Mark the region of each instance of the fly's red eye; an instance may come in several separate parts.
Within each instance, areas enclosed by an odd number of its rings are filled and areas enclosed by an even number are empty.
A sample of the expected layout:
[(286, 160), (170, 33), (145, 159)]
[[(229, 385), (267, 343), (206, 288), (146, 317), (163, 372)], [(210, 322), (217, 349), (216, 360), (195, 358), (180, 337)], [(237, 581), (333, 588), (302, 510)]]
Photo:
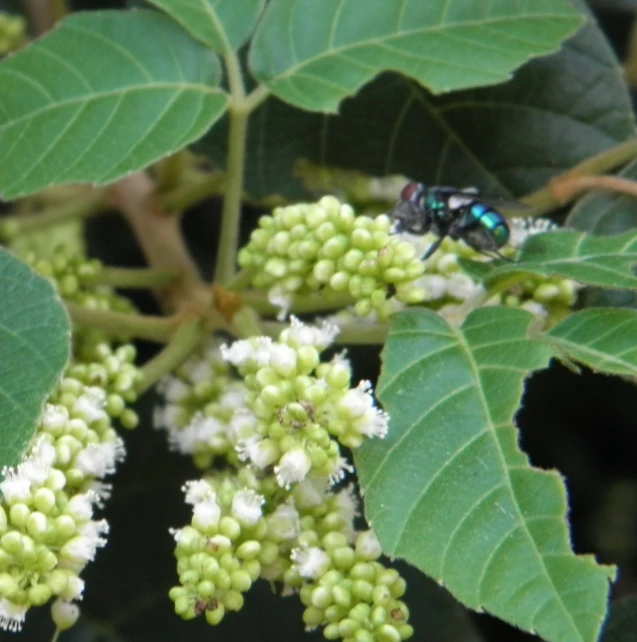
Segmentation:
[(420, 188), (420, 184), (415, 182), (410, 182), (401, 190), (400, 195), (400, 199), (403, 201), (409, 201), (413, 199), (414, 195), (418, 192)]

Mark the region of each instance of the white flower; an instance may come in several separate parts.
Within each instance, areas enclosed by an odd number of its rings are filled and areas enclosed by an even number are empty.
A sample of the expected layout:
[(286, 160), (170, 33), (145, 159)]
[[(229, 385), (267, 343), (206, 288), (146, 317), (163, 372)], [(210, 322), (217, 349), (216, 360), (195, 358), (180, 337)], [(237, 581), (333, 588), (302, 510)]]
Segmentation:
[(195, 504), (193, 511), (193, 525), (199, 528), (206, 528), (210, 526), (216, 526), (219, 522), (221, 515), (221, 509), (216, 500), (216, 495), (212, 497)]
[[(181, 369), (191, 383), (196, 384), (211, 381), (213, 378), (212, 366), (206, 359), (194, 358), (184, 363)], [(221, 356), (219, 352), (218, 346), (214, 345), (214, 350), (217, 356), (217, 360), (221, 360)], [(208, 358), (208, 354), (205, 354), (206, 358)]]
[(3, 468), (4, 480), (0, 483), (0, 487), (4, 500), (10, 504), (19, 501), (25, 501), (29, 499), (32, 485), (40, 486), (45, 483), (53, 470), (52, 466), (55, 461), (55, 449), (45, 438), (40, 438), (32, 448), (30, 453), (17, 468)]
[(301, 509), (310, 509), (323, 503), (326, 497), (330, 483), (327, 477), (313, 477), (302, 480), (294, 489), (294, 496), (296, 505)]
[[(254, 433), (257, 422), (256, 416), (251, 412), (245, 408), (239, 408), (233, 415), (227, 430), (229, 436), (232, 442), (237, 444), (244, 440), (249, 440), (255, 437), (261, 439)], [(243, 460), (250, 459), (248, 454)], [(236, 450), (239, 450), (238, 445)]]
[(200, 445), (212, 445), (221, 438), (224, 442), (226, 438), (226, 426), (213, 417), (206, 417), (201, 413), (197, 413), (193, 418), (186, 428), (179, 430), (174, 430), (170, 432), (169, 442), (172, 449), (185, 454), (194, 453)]
[(291, 502), (279, 505), (275, 511), (267, 517), (268, 531), (269, 535), (276, 540), (293, 540), (300, 534), (300, 517), (298, 511)]
[(288, 293), (279, 285), (274, 285), (268, 292), (268, 299), (269, 303), (278, 309), (277, 316), (277, 320), (281, 322), (286, 319), (292, 306), (293, 298), (292, 294)]
[(425, 274), (416, 281), (414, 285), (425, 288), (426, 294), (426, 300), (436, 300), (444, 297), (447, 292), (448, 279), (441, 275), (437, 274)]
[(374, 532), (370, 528), (370, 530), (360, 532), (356, 540), (356, 551), (364, 557), (364, 559), (371, 560), (377, 559), (382, 553), (382, 548)]
[(523, 303), (520, 308), (528, 311), (544, 320), (548, 317), (548, 310), (542, 304), (535, 301), (530, 300)]
[(458, 272), (450, 274), (447, 280), (447, 290), (449, 295), (454, 298), (462, 300), (466, 300), (483, 292), (484, 288), (478, 283), (474, 281), (468, 276)]
[(262, 439), (256, 435), (245, 438), (239, 439), (235, 448), (241, 461), (249, 461), (258, 468), (262, 469), (272, 464), (277, 460), (280, 451), (273, 440), (269, 439)]
[(348, 472), (354, 472), (353, 466), (347, 462), (347, 460), (343, 457), (338, 457), (335, 463), (334, 468), (330, 474), (329, 479), (330, 485), (334, 485), (343, 479)]
[(339, 511), (345, 522), (348, 526), (348, 536), (351, 536), (355, 534), (354, 523), (354, 519), (360, 515), (358, 499), (354, 485), (350, 484), (337, 493), (335, 497), (335, 501)]
[(282, 331), (279, 340), (295, 347), (307, 345), (316, 347), (317, 349), (322, 350), (333, 343), (340, 330), (337, 325), (333, 325), (325, 321), (322, 322), (320, 327), (310, 326), (304, 324), (296, 316), (290, 316), (290, 327)]
[(262, 511), (261, 507), (265, 502), (265, 498), (254, 491), (250, 489), (244, 489), (236, 492), (233, 498), (231, 510), (232, 514), (242, 525), (249, 526), (254, 526), (262, 516)]
[(205, 501), (211, 498), (216, 500), (216, 494), (209, 484), (204, 480), (187, 481), (182, 487), (182, 491), (186, 494), (185, 500), (187, 504), (195, 505), (200, 502)]
[(527, 238), (536, 234), (554, 230), (560, 227), (550, 219), (542, 218), (523, 218), (517, 217), (509, 220), (510, 235), (509, 244), (516, 248), (520, 247)]
[(190, 387), (177, 377), (172, 375), (166, 375), (161, 381), (161, 386), (160, 391), (169, 402), (178, 402), (184, 399), (189, 395)]
[(279, 463), (274, 469), (277, 481), (280, 487), (289, 488), (292, 483), (296, 483), (301, 481), (305, 478), (311, 467), (311, 460), (304, 448), (299, 447), (292, 449), (284, 454), (279, 461)]
[(74, 495), (69, 501), (64, 510), (65, 513), (70, 516), (76, 521), (83, 522), (90, 520), (93, 514), (93, 503), (95, 503), (97, 499), (97, 494), (90, 492)]
[(40, 420), (41, 424), (44, 429), (54, 429), (62, 427), (68, 422), (69, 418), (67, 407), (60, 405), (47, 403), (42, 413)]
[(68, 578), (66, 587), (59, 597), (67, 601), (80, 600), (84, 590), (85, 582), (80, 577), (72, 575)]
[(125, 457), (125, 449), (123, 440), (118, 438), (110, 442), (96, 443), (90, 444), (76, 455), (75, 462), (75, 466), (85, 474), (100, 478), (115, 472), (115, 466), (118, 461), (122, 461)]
[(99, 522), (89, 522), (80, 529), (80, 534), (74, 537), (65, 544), (60, 551), (60, 555), (67, 560), (75, 564), (82, 565), (94, 559), (97, 548), (102, 547), (106, 544), (106, 539), (99, 536), (108, 531), (108, 526), (104, 519)]
[(388, 414), (374, 406), (371, 383), (366, 380), (362, 380), (356, 388), (350, 390), (343, 396), (339, 402), (339, 407), (346, 412), (348, 416), (353, 422), (352, 426), (357, 433), (368, 437), (375, 437), (382, 438), (386, 436), (388, 427)]
[(242, 340), (236, 341), (229, 347), (224, 344), (220, 347), (222, 358), (235, 366), (239, 366), (252, 361), (256, 366), (260, 367), (267, 366), (270, 361), (272, 342), (271, 337), (254, 337), (248, 340)]
[(296, 548), (292, 550), (290, 556), (300, 576), (306, 579), (318, 579), (330, 568), (330, 559), (326, 552), (317, 547), (309, 547), (307, 548)]
[(177, 405), (165, 405), (167, 406), (155, 408), (153, 416), (153, 423), (155, 428), (160, 429), (171, 430), (178, 429), (183, 426), (184, 418), (184, 407)]
[(2, 597), (0, 600), (0, 628), (13, 632), (20, 631), (24, 622), (28, 606), (26, 605), (18, 605)]
[(270, 362), (272, 366), (279, 375), (290, 376), (294, 374), (296, 370), (297, 358), (297, 354), (295, 350), (289, 346), (284, 344), (274, 344), (272, 347), (271, 358)]
[(84, 392), (76, 401), (72, 410), (73, 414), (79, 416), (89, 424), (96, 421), (107, 419), (108, 415), (103, 408), (106, 401), (106, 393), (102, 388), (94, 387), (86, 387)]

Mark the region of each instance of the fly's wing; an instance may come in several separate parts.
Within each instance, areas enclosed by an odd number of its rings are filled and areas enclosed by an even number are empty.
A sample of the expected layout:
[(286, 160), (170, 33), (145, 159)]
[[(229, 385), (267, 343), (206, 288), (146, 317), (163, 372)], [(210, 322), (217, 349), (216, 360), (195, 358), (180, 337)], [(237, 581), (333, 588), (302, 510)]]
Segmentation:
[(494, 196), (487, 196), (480, 193), (477, 187), (472, 187), (458, 188), (443, 186), (435, 188), (440, 197), (445, 198), (450, 209), (454, 210), (462, 208), (472, 202), (477, 201), (491, 207), (496, 210), (506, 210), (525, 211), (530, 212), (533, 208), (521, 202)]

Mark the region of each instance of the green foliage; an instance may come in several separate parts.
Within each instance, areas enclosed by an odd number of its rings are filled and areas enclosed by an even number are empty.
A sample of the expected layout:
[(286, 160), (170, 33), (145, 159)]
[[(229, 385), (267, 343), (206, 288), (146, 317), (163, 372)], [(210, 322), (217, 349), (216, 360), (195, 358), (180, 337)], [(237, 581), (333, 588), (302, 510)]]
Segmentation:
[(151, 0), (152, 4), (164, 10), (192, 34), (196, 38), (217, 53), (222, 54), (238, 49), (249, 36), (264, 5), (264, 0), (180, 0)]
[(552, 52), (582, 24), (582, 17), (567, 2), (551, 0), (530, 0), (514, 3), (503, 0), (490, 3), (467, 3), (462, 0), (437, 0), (424, 3), (418, 0), (375, 4), (372, 11), (368, 0), (324, 0), (318, 3), (313, 0), (272, 0), (267, 7), (250, 51), (250, 66), (256, 77), (278, 97), (289, 103), (308, 110), (335, 112), (343, 99), (352, 94), (382, 70), (392, 69), (414, 78), (435, 93), (501, 82), (509, 78), (511, 71), (532, 57)]
[(0, 442), (0, 467), (17, 465), (21, 460), (36, 430), (36, 422), (41, 412), (44, 402), (57, 382), (69, 358), (70, 332), (68, 319), (51, 285), (44, 278), (37, 276), (24, 264), (0, 248), (0, 338)]
[(505, 263), (481, 264), (470, 266), (464, 263), (473, 276), (483, 278), (486, 287), (496, 289), (504, 283), (514, 280), (520, 280), (524, 275), (557, 276), (573, 279), (582, 283), (610, 288), (637, 288), (637, 279), (632, 269), (637, 261), (637, 234), (633, 231), (614, 236), (596, 236), (569, 230), (534, 235), (527, 239), (514, 263)]
[[(431, 184), (476, 185), (486, 194), (501, 195), (521, 194), (537, 188), (560, 171), (633, 135), (635, 128), (629, 93), (613, 52), (592, 18), (553, 55), (532, 60), (517, 71), (513, 79), (503, 84), (435, 96), (408, 78), (386, 73), (341, 104), (339, 115), (304, 112), (272, 97), (255, 112), (248, 134), (245, 189), (256, 199), (278, 192), (290, 198), (307, 197), (294, 167), (299, 158), (334, 167), (353, 168), (375, 176), (397, 173)], [(227, 151), (227, 137), (224, 122), (208, 134), (199, 147), (216, 163), (225, 166)], [(582, 101), (582, 86), (591, 88)]]
[(201, 136), (224, 111), (226, 100), (224, 93), (214, 86), (219, 80), (220, 68), (215, 56), (168, 19), (151, 11), (82, 13), (69, 17), (53, 32), (0, 64), (0, 84), (3, 88), (3, 100), (0, 115), (0, 190), (5, 198), (13, 198), (55, 184), (77, 182), (108, 183), (186, 145)]
[(386, 440), (366, 443), (355, 458), (365, 500), (366, 514), (387, 553), (407, 560), (440, 582), (464, 603), (475, 609), (484, 609), (520, 627), (555, 642), (595, 642), (605, 614), (609, 580), (615, 575), (612, 568), (597, 566), (592, 558), (575, 556), (570, 549), (566, 511), (566, 494), (561, 477), (556, 473), (532, 468), (519, 448), (513, 419), (522, 397), (523, 380), (530, 372), (547, 367), (552, 352), (546, 344), (534, 339), (533, 315), (520, 310), (489, 308), (473, 311), (458, 330), (430, 311), (416, 310), (394, 315), (383, 355), (383, 368), (377, 392), (391, 418)]
[(567, 355), (571, 359), (587, 366), (593, 370), (625, 376), (637, 377), (637, 346), (634, 341), (637, 334), (637, 312), (630, 310), (600, 309), (589, 309), (569, 316), (547, 333), (546, 337), (550, 344)]

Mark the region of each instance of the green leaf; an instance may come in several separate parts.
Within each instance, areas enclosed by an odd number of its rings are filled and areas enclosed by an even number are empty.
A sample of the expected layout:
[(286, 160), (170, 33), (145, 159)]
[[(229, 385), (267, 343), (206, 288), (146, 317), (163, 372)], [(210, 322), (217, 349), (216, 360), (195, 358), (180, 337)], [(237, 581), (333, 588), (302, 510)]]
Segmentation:
[(515, 3), (505, 0), (483, 3), (460, 0), (404, 0), (397, 2), (374, 0), (271, 0), (255, 34), (250, 52), (250, 66), (255, 76), (276, 95), (287, 102), (307, 110), (335, 112), (340, 102), (382, 71), (394, 70), (414, 78), (436, 94), (457, 89), (500, 83), (510, 78), (513, 70), (534, 56), (550, 53), (582, 24), (582, 16), (563, 0), (521, 0)]
[(213, 53), (191, 38), (170, 19), (154, 11), (107, 11), (72, 15), (50, 34), (0, 63), (0, 84), (3, 88), (0, 104), (0, 190), (5, 198), (13, 198), (56, 184), (77, 182), (108, 183), (181, 148), (202, 135), (222, 113), (226, 104), (226, 94), (214, 86), (219, 80), (219, 64)]
[(70, 346), (70, 329), (66, 313), (51, 285), (46, 279), (36, 275), (24, 264), (4, 250), (0, 248), (0, 348), (0, 467), (13, 466), (19, 463), (35, 433), (36, 424), (45, 400), (57, 382), (69, 358)]
[(557, 473), (532, 468), (518, 446), (513, 419), (523, 391), (523, 380), (530, 372), (546, 367), (551, 355), (549, 347), (531, 339), (533, 315), (519, 309), (485, 308), (472, 312), (459, 330), (450, 328), (442, 318), (430, 311), (414, 310), (394, 315), (384, 352), (378, 395), (391, 418), (387, 438), (367, 442), (358, 452), (355, 459), (365, 502), (366, 515), (387, 554), (405, 559), (441, 583), (468, 607), (486, 611), (552, 642), (595, 642), (604, 616), (612, 568), (597, 566), (590, 556), (575, 556), (571, 550), (567, 525), (565, 485)]
[[(634, 135), (633, 109), (622, 71), (602, 32), (591, 20), (554, 55), (533, 60), (517, 71), (512, 81), (497, 86), (434, 96), (413, 82), (393, 74), (385, 74), (343, 104), (338, 116), (303, 112), (273, 98), (261, 105), (250, 121), (246, 167), (246, 191), (257, 199), (277, 193), (293, 198), (308, 197), (295, 171), (295, 163), (302, 158), (326, 166), (356, 169), (372, 176), (399, 174), (430, 184), (476, 185), (486, 194), (515, 196), (537, 189), (561, 171)], [(212, 129), (201, 147), (217, 166), (225, 166), (227, 133), (225, 121)]]
[(601, 642), (637, 642), (637, 596), (633, 595), (611, 603), (608, 620), (606, 621), (601, 638)]
[(252, 31), (263, 8), (264, 0), (148, 0), (154, 5), (167, 12), (195, 37), (214, 51), (221, 54), (236, 50), (245, 42)]
[(618, 236), (593, 236), (570, 230), (558, 230), (531, 236), (524, 242), (516, 262), (508, 263), (486, 264), (483, 269), (485, 286), (491, 289), (497, 288), (500, 283), (519, 278), (526, 274), (542, 276), (558, 276), (575, 280), (587, 284), (610, 288), (637, 289), (637, 278), (632, 267), (637, 263), (637, 231), (632, 231)]
[(545, 339), (560, 352), (567, 354), (570, 359), (581, 363), (596, 371), (626, 376), (637, 377), (637, 344), (635, 340), (637, 333), (637, 311), (621, 309), (589, 309), (568, 316), (545, 335)]
[[(609, 235), (618, 234), (637, 227), (637, 211), (635, 197), (602, 190), (594, 190), (578, 201), (570, 211), (564, 225), (583, 231), (598, 235)], [(632, 180), (637, 180), (637, 161), (633, 161), (619, 173), (620, 177)]]

